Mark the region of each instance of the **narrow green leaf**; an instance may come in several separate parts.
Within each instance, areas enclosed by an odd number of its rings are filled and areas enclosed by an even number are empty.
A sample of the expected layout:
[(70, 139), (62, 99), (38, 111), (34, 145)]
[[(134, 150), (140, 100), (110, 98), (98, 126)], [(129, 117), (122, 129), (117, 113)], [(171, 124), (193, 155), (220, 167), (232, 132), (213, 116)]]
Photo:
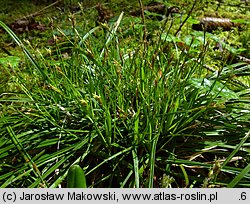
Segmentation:
[(132, 153), (134, 165), (134, 170), (135, 180), (135, 184), (136, 188), (137, 188), (141, 187), (139, 185), (140, 182), (139, 181), (139, 166), (138, 168), (139, 163), (137, 155), (137, 153), (136, 149), (131, 151), (133, 152)]
[(227, 186), (227, 188), (232, 188), (236, 186), (240, 181), (241, 179), (245, 177), (245, 175), (249, 173), (250, 171), (250, 164), (249, 164), (234, 178)]

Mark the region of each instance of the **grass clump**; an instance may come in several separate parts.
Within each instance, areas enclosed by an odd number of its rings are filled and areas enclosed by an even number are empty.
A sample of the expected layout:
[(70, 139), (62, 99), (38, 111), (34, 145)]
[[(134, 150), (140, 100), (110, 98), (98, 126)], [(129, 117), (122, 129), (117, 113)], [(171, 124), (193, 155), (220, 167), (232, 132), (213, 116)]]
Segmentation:
[[(59, 30), (67, 44), (67, 52), (57, 45), (56, 54), (45, 57), (35, 50), (31, 52), (19, 38), (1, 21), (1, 25), (23, 50), (28, 60), (24, 71), (17, 68), (11, 73), (7, 67), (5, 71), (12, 77), (11, 85), (17, 87), (11, 91), (1, 93), (0, 146), (1, 171), (0, 187), (65, 187), (67, 172), (70, 166), (77, 164), (84, 168), (88, 186), (93, 187), (232, 187), (249, 187), (249, 122), (249, 78), (245, 75), (235, 79), (234, 74), (241, 71), (232, 69), (232, 65), (224, 65), (219, 71), (207, 72), (207, 58), (213, 36), (207, 36), (202, 32), (194, 32), (184, 37), (178, 36), (171, 20), (162, 21), (158, 30), (148, 39), (145, 23), (131, 21), (122, 12), (112, 24), (101, 24), (81, 35), (74, 25), (70, 36)], [(249, 65), (243, 64), (244, 69), (249, 69)]]

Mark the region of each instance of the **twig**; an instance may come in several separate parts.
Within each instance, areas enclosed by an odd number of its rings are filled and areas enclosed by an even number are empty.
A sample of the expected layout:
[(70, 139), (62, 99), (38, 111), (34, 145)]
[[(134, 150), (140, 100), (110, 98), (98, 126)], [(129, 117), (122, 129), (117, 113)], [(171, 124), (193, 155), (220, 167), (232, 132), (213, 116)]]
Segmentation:
[(2, 47), (0, 48), (9, 56), (13, 56), (6, 48)]
[(41, 12), (42, 12), (47, 9), (57, 4), (63, 0), (59, 0), (55, 2), (54, 2), (51, 4), (47, 6), (36, 12), (23, 17), (18, 20), (28, 19), (26, 18), (32, 18), (41, 14)]
[(187, 16), (182, 23), (178, 29), (175, 33), (174, 36), (176, 36), (182, 28), (188, 19), (191, 15), (191, 13), (192, 13), (195, 6), (197, 2), (198, 1), (194, 1), (194, 2), (191, 9), (190, 10)]
[(250, 59), (242, 56), (237, 56), (237, 57), (239, 60), (244, 62), (250, 64)]

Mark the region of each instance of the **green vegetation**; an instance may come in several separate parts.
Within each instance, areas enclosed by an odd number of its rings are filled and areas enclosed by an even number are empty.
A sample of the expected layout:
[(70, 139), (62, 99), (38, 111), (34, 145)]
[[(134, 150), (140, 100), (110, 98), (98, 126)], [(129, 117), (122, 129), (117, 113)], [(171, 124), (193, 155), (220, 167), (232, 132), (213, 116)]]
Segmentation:
[[(73, 164), (84, 170), (88, 187), (224, 187), (250, 187), (250, 77), (249, 53), (250, 49), (249, 5), (238, 0), (228, 1), (159, 1), (167, 7), (176, 6), (180, 11), (167, 16), (149, 11), (144, 11), (143, 16), (130, 16), (129, 11), (140, 8), (140, 4), (147, 5), (150, 1), (118, 1), (109, 1), (104, 5), (114, 10), (114, 17), (104, 22), (97, 22), (96, 1), (66, 4), (48, 8), (45, 13), (34, 18), (47, 26), (44, 32), (41, 26), (18, 34), (8, 27), (14, 19), (20, 18), (26, 14), (5, 18), (0, 23), (3, 30), (1, 44), (3, 51), (0, 56), (0, 187), (67, 187), (67, 174)], [(209, 32), (192, 30), (192, 25), (199, 23), (198, 18), (208, 16), (226, 17), (242, 25), (226, 31), (219, 28)], [(32, 4), (30, 14), (45, 6)], [(72, 10), (73, 6), (79, 5), (77, 12)], [(3, 10), (9, 10), (7, 3)]]
[(67, 176), (67, 188), (87, 188), (86, 180), (85, 175), (85, 174), (82, 169), (79, 165), (72, 165), (69, 169)]

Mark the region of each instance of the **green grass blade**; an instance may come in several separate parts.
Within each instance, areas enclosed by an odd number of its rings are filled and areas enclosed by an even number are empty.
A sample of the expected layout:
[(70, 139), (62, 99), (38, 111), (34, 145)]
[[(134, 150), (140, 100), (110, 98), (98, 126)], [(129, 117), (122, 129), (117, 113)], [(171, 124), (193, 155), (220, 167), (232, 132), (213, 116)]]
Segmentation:
[(189, 178), (187, 173), (183, 165), (181, 164), (179, 165), (182, 171), (185, 181), (185, 187), (188, 187), (189, 183)]
[(39, 177), (44, 184), (45, 184), (45, 181), (44, 181), (40, 172), (35, 163), (32, 159), (30, 155), (27, 153), (22, 144), (19, 140), (17, 136), (13, 130), (11, 126), (7, 126), (7, 131), (8, 131), (12, 141), (18, 150), (19, 150), (23, 157), (26, 163), (27, 162), (29, 164), (30, 168), (34, 171), (35, 175)]
[(139, 166), (138, 168), (139, 163), (137, 155), (136, 151), (137, 153), (136, 149), (134, 150), (132, 150), (133, 161), (134, 165), (133, 164), (134, 168), (135, 182), (135, 187), (138, 188), (140, 187), (139, 182), (140, 184), (139, 179)]
[[(113, 38), (120, 24), (124, 14), (124, 12), (122, 12), (119, 17), (114, 26), (110, 32), (110, 33), (107, 40), (105, 44), (105, 47), (108, 45)], [(102, 58), (105, 50), (105, 48), (103, 48), (100, 55), (100, 58)]]
[(221, 168), (225, 167), (227, 164), (236, 154), (244, 144), (246, 142), (250, 135), (250, 131), (248, 131), (248, 132), (245, 136), (241, 141), (231, 153), (223, 163), (221, 166)]
[(124, 187), (128, 181), (131, 176), (132, 176), (133, 172), (133, 170), (131, 170), (126, 177), (120, 186), (120, 188), (124, 188)]
[(150, 154), (150, 169), (149, 182), (148, 186), (149, 188), (153, 188), (154, 182), (153, 184), (154, 180), (154, 173), (155, 163), (155, 159), (156, 149), (159, 135), (158, 137), (157, 135), (157, 137), (153, 139), (152, 144), (152, 146)]
[(16, 35), (6, 24), (1, 21), (0, 22), (0, 26), (5, 29), (5, 30), (12, 38), (17, 44), (19, 46), (23, 49), (23, 51), (30, 61), (34, 66), (40, 73), (44, 79), (49, 80), (48, 76), (45, 74), (36, 61), (32, 56), (28, 50), (21, 41)]
[(227, 188), (232, 188), (236, 186), (241, 180), (241, 179), (245, 177), (245, 175), (249, 173), (250, 171), (250, 164), (249, 164), (234, 178), (227, 186)]
[(87, 174), (84, 175), (88, 175), (89, 174), (98, 168), (105, 163), (119, 156), (120, 155), (121, 155), (128, 152), (129, 151), (133, 149), (133, 147), (128, 147), (130, 148), (127, 148), (117, 153), (106, 159), (96, 166), (89, 171), (85, 173)]

